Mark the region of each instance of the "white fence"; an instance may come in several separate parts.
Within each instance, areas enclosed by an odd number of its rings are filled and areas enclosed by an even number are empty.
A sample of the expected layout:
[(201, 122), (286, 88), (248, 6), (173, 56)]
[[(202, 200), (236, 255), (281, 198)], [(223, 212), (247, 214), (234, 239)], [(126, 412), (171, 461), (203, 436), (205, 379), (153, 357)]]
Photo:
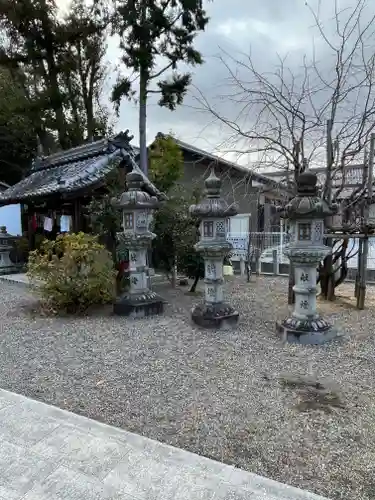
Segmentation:
[[(263, 274), (277, 274), (284, 275), (289, 273), (289, 260), (283, 253), (284, 246), (289, 242), (290, 236), (287, 232), (278, 232), (276, 233), (249, 233), (251, 234), (228, 233), (227, 240), (233, 244), (232, 261), (235, 269), (239, 269), (239, 263), (242, 258), (246, 263), (249, 252), (252, 265), (252, 269)], [(358, 266), (358, 239), (350, 239), (348, 245), (347, 256), (352, 256), (347, 260), (348, 272), (348, 279), (355, 279)], [(370, 238), (367, 267), (369, 281), (375, 281), (375, 238)]]
[(289, 261), (283, 253), (283, 248), (288, 242), (290, 237), (288, 233), (284, 232), (275, 232), (271, 233), (257, 232), (246, 234), (228, 233), (227, 239), (233, 246), (233, 250), (231, 253), (231, 259), (235, 268), (239, 268), (239, 263), (241, 259), (246, 262), (249, 253), (253, 271), (265, 274), (288, 274), (289, 270)]

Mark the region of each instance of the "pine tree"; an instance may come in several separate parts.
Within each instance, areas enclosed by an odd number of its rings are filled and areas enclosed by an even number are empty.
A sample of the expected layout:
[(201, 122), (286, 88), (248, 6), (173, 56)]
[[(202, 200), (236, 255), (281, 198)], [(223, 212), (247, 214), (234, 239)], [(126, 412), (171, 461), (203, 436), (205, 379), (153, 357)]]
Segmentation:
[[(147, 98), (151, 93), (160, 95), (158, 105), (173, 110), (182, 103), (188, 87), (191, 82), (191, 73), (177, 73), (178, 63), (184, 63), (192, 66), (204, 63), (201, 54), (194, 47), (194, 42), (198, 33), (204, 30), (209, 20), (203, 7), (203, 0), (116, 0), (114, 4), (113, 33), (120, 36), (120, 47), (122, 51), (122, 62), (137, 78), (138, 91), (136, 91), (134, 79), (127, 77), (119, 78), (113, 89), (112, 96), (117, 112), (122, 98), (133, 99), (138, 93), (139, 113), (140, 160), (141, 169), (146, 173), (148, 165), (146, 139)], [(169, 70), (170, 74), (166, 78), (162, 77)]]

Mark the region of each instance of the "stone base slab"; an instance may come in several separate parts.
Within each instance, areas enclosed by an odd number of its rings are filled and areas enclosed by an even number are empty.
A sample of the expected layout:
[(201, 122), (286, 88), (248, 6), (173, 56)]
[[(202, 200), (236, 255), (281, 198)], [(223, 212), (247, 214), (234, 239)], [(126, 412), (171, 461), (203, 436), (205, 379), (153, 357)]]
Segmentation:
[(200, 304), (195, 306), (192, 311), (192, 321), (203, 328), (222, 329), (231, 329), (236, 327), (239, 317), (239, 313), (234, 308), (227, 304), (223, 303), (210, 306), (204, 304)]
[(281, 322), (276, 322), (276, 331), (284, 342), (308, 345), (320, 345), (335, 339), (341, 336), (336, 328), (332, 326), (322, 318), (304, 321), (293, 318), (288, 318)]
[(126, 316), (132, 318), (142, 318), (163, 313), (164, 307), (164, 300), (154, 292), (150, 292), (146, 294), (132, 296), (130, 295), (125, 295), (119, 298), (114, 304), (113, 309), (113, 314), (121, 316)]
[(18, 265), (18, 267), (15, 265), (11, 265), (13, 266), (4, 266), (0, 267), (0, 275), (10, 275), (18, 272), (20, 268)]

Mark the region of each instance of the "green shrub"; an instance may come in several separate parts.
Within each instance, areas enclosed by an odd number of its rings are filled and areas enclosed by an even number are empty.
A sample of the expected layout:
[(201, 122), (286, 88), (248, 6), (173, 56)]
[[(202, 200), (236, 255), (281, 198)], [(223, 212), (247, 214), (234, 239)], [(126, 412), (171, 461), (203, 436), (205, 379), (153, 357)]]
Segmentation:
[(31, 282), (37, 285), (45, 305), (57, 312), (74, 312), (83, 311), (92, 305), (109, 303), (113, 300), (115, 293), (115, 273), (111, 254), (97, 241), (97, 237), (81, 233), (73, 234), (59, 235), (55, 241), (44, 240), (39, 250), (30, 252), (27, 272)]
[[(14, 247), (10, 255), (11, 260), (16, 263), (25, 263), (28, 261), (29, 253), (29, 241), (27, 237), (23, 236), (15, 238)], [(34, 241), (35, 249), (39, 249), (46, 238), (41, 234), (36, 233)]]

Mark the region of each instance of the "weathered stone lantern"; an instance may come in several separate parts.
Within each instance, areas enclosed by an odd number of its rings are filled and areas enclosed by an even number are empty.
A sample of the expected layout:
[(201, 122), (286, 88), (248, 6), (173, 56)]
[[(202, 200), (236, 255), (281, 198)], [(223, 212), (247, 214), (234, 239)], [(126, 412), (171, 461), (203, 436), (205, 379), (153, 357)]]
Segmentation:
[(16, 267), (10, 259), (10, 253), (13, 249), (14, 237), (8, 233), (5, 226), (1, 226), (0, 229), (0, 274), (7, 274), (11, 273), (15, 271)]
[(335, 213), (336, 209), (334, 205), (330, 206), (318, 196), (317, 183), (317, 178), (314, 173), (307, 171), (299, 175), (297, 196), (291, 200), (286, 207), (282, 216), (289, 220), (291, 228), (291, 242), (284, 249), (284, 254), (288, 256), (295, 269), (295, 285), (293, 289), (295, 293), (295, 307), (292, 315), (277, 325), (277, 330), (285, 341), (303, 344), (321, 344), (332, 339), (337, 336), (337, 331), (324, 319), (316, 313), (317, 275), (317, 266), (332, 250), (323, 244), (324, 228), (324, 219)]
[(156, 236), (151, 230), (154, 210), (159, 206), (157, 198), (150, 195), (142, 189), (143, 183), (142, 175), (137, 172), (129, 172), (126, 178), (128, 190), (122, 194), (119, 201), (116, 205), (123, 210), (123, 231), (117, 234), (118, 244), (129, 250), (129, 277), (130, 283), (129, 290), (122, 295), (114, 304), (114, 314), (135, 317), (142, 317), (163, 312), (163, 301), (156, 293), (151, 290), (147, 253), (152, 241)]
[(195, 246), (196, 251), (202, 254), (205, 265), (205, 300), (203, 304), (196, 305), (192, 312), (192, 318), (195, 323), (201, 326), (211, 328), (218, 328), (231, 326), (237, 323), (239, 315), (231, 306), (224, 302), (223, 291), (224, 280), (223, 275), (223, 260), (233, 247), (226, 239), (226, 221), (228, 217), (236, 215), (238, 211), (236, 205), (230, 205), (220, 196), (221, 188), (221, 181), (212, 170), (210, 176), (205, 180), (206, 196), (199, 204), (190, 206), (190, 214), (201, 219), (200, 230), (200, 240)]

